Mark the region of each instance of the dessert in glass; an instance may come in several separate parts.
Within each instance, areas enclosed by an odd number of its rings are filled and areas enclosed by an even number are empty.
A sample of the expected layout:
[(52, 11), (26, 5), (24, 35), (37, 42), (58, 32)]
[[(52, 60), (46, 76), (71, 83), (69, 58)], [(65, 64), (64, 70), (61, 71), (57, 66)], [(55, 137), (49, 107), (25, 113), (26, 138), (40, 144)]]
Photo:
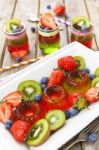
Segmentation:
[(40, 18), (40, 22), (38, 24), (38, 32), (39, 46), (43, 53), (45, 54), (49, 54), (54, 52), (60, 48), (60, 39), (59, 28), (58, 23), (57, 25), (52, 14), (48, 13), (46, 13)]
[(71, 26), (71, 42), (76, 41), (77, 41), (81, 43), (87, 47), (90, 48), (92, 48), (92, 44), (93, 34), (93, 26), (92, 26), (90, 21), (89, 20), (82, 16), (77, 16), (79, 17), (75, 17), (72, 21)]
[(8, 20), (8, 21), (4, 30), (6, 37), (6, 45), (8, 50), (12, 57), (17, 58), (22, 58), (28, 54), (29, 50), (29, 46), (28, 37), (26, 32), (26, 28), (21, 22), (19, 19), (12, 19)]

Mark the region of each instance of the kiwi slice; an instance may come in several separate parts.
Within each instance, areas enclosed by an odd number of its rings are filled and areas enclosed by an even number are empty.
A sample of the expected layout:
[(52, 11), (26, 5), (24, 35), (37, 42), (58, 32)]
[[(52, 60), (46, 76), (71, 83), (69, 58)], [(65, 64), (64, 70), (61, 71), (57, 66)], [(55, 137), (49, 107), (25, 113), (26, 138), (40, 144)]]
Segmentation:
[(42, 92), (41, 87), (39, 83), (33, 80), (26, 80), (22, 82), (21, 82), (18, 87), (18, 91), (20, 91), (23, 95), (23, 100), (26, 101), (30, 101), (34, 100), (35, 95), (41, 95)]
[(66, 117), (64, 112), (60, 110), (53, 110), (49, 112), (48, 112), (45, 118), (47, 119), (50, 125), (50, 129), (53, 131), (57, 130), (62, 127), (65, 123), (65, 121)]
[(92, 81), (92, 87), (99, 87), (99, 76), (95, 77)]
[(85, 68), (86, 65), (85, 62), (84, 58), (80, 56), (75, 56), (74, 58), (76, 61), (78, 65), (77, 64), (77, 68), (81, 70)]
[(21, 23), (22, 22), (18, 19), (14, 19), (16, 18), (12, 19), (11, 19), (7, 21), (6, 26), (6, 31), (10, 33), (14, 32), (13, 31), (13, 25), (19, 26)]
[(95, 75), (98, 76), (99, 76), (99, 67), (97, 67), (95, 71)]
[(50, 134), (50, 127), (48, 121), (46, 119), (42, 119), (38, 121), (32, 126), (32, 127), (27, 137), (27, 144), (30, 145), (34, 146), (38, 146), (45, 142), (48, 138)]

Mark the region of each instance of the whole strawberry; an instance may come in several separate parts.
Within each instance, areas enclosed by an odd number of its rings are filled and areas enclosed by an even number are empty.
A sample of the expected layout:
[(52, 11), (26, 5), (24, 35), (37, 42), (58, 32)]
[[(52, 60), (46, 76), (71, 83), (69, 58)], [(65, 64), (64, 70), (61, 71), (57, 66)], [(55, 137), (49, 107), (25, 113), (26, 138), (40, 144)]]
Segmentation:
[(51, 74), (49, 78), (48, 86), (57, 85), (62, 83), (64, 79), (64, 71), (59, 69), (60, 70), (54, 70)]
[(58, 60), (58, 67), (62, 68), (69, 72), (76, 68), (77, 64), (77, 63), (74, 58), (75, 57), (69, 56), (65, 56), (67, 57), (63, 57)]
[(64, 5), (60, 4), (56, 5), (54, 9), (54, 13), (58, 16), (60, 16), (64, 15), (65, 9)]

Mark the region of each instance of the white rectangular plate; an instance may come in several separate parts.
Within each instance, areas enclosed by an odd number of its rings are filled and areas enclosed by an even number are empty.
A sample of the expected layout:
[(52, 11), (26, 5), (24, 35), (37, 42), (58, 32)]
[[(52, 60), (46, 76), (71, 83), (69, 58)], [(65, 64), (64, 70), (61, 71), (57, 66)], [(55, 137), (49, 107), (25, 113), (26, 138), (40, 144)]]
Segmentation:
[[(98, 52), (94, 52), (91, 50), (80, 44), (76, 42), (70, 44), (67, 46), (66, 46), (60, 50), (48, 56), (47, 56), (42, 60), (33, 64), (21, 71), (20, 71), (14, 75), (14, 78), (12, 75), (12, 78), (0, 88), (0, 98), (4, 97), (4, 96), (13, 91), (16, 90), (19, 83), (24, 80), (31, 79), (35, 80), (39, 82), (42, 76), (49, 76), (49, 75), (54, 67), (55, 68), (57, 65), (57, 59), (62, 57), (64, 56), (73, 55), (71, 56), (79, 55), (84, 57), (86, 61), (86, 66), (91, 69), (91, 72), (94, 72), (95, 68), (97, 68), (99, 65), (99, 54)], [(31, 147), (29, 148), (25, 146), (27, 145), (20, 144), (16, 141), (14, 139), (10, 133), (8, 132), (10, 131), (5, 130), (4, 125), (0, 123), (0, 136), (1, 134), (0, 143), (0, 149), (3, 150), (26, 150), (30, 149), (33, 150), (56, 150), (61, 147), (61, 146), (67, 142), (77, 134), (91, 122), (98, 116), (99, 116), (99, 102), (93, 103), (95, 104), (90, 105), (89, 109), (85, 109), (81, 112), (75, 117), (72, 118), (67, 121), (65, 126), (50, 136), (48, 140), (45, 143), (38, 147)], [(12, 79), (13, 77), (13, 81)]]

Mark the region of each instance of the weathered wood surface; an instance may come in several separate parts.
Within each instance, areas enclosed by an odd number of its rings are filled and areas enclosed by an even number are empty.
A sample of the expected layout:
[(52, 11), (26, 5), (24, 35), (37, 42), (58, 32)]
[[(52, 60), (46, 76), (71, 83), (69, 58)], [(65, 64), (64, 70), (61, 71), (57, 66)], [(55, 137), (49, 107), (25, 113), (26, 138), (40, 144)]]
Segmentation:
[[(32, 13), (36, 16), (38, 16), (41, 14), (42, 14), (47, 11), (53, 11), (47, 9), (47, 5), (50, 4), (52, 8), (54, 7), (56, 3), (60, 3), (59, 2), (64, 4), (66, 9), (65, 15), (61, 18), (65, 20), (67, 19), (70, 20), (74, 17), (79, 15), (88, 17), (91, 20), (94, 27), (94, 31), (95, 35), (93, 42), (93, 50), (99, 50), (98, 47), (99, 49), (99, 0), (0, 0), (0, 67), (13, 64), (15, 62), (10, 56), (5, 46), (5, 37), (3, 31), (4, 24), (6, 23), (6, 20), (13, 17), (20, 18), (22, 21), (26, 26), (30, 44), (30, 52), (28, 56), (27, 55), (28, 58), (35, 57), (43, 55), (42, 54), (38, 46), (37, 33), (38, 32), (33, 33), (31, 32), (31, 28), (32, 26), (36, 26), (36, 24), (29, 22), (28, 19), (27, 15), (28, 13)], [(88, 144), (87, 142), (78, 144), (71, 148), (71, 150), (99, 150), (99, 140), (94, 144)], [(70, 33), (69, 28), (64, 26), (65, 25), (61, 25), (63, 29), (64, 30), (60, 31), (61, 41), (61, 48), (69, 43)], [(21, 68), (14, 69), (10, 71), (8, 71), (0, 75), (0, 77), (6, 76), (23, 68), (24, 67), (19, 67)]]

